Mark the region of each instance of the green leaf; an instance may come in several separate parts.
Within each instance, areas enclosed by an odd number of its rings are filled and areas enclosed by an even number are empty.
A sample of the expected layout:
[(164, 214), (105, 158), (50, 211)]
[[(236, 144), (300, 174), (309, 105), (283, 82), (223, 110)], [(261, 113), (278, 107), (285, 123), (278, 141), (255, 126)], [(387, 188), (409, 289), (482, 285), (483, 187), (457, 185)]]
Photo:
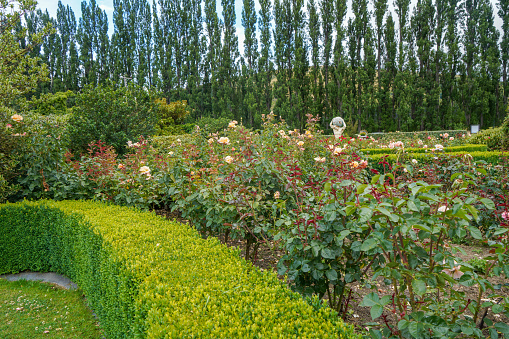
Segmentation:
[(326, 274), (327, 278), (331, 281), (334, 281), (338, 279), (338, 276), (336, 271), (332, 269), (328, 270), (327, 269)]
[(371, 219), (372, 215), (373, 215), (373, 211), (369, 208), (363, 207), (360, 211), (360, 215), (359, 222), (365, 222)]
[(379, 304), (379, 296), (374, 292), (368, 293), (370, 294), (365, 295), (362, 301), (359, 305), (360, 306), (367, 307), (371, 307), (375, 305)]
[(377, 240), (373, 238), (370, 238), (368, 239), (362, 243), (361, 250), (362, 251), (368, 251), (377, 246), (378, 242)]
[(364, 192), (368, 185), (366, 184), (362, 184), (358, 186), (357, 187), (357, 194), (360, 194), (364, 193)]
[(377, 175), (375, 175), (371, 180), (371, 184), (376, 184), (380, 178), (382, 176), (379, 174)]
[(500, 313), (504, 311), (504, 306), (499, 304), (495, 304), (492, 308), (493, 313)]
[(474, 239), (482, 239), (482, 235), (481, 231), (477, 228), (473, 226), (468, 226), (468, 230), (470, 231), (471, 235)]
[(333, 212), (329, 214), (328, 221), (334, 221), (336, 219), (337, 215), (336, 216), (336, 211), (333, 211)]
[(386, 209), (382, 207), (378, 207), (375, 209), (379, 211), (383, 214), (389, 217), (391, 216), (391, 213)]
[(409, 209), (409, 210), (418, 212), (419, 210), (416, 205), (412, 200), (408, 200), (407, 205)]
[(507, 232), (508, 230), (509, 232), (509, 229), (507, 228), (501, 228), (497, 229), (494, 233), (494, 235), (499, 235)]
[(377, 304), (373, 306), (372, 306), (370, 310), (370, 313), (373, 320), (376, 319), (381, 316), (383, 312), (383, 308), (381, 305)]
[(331, 190), (331, 184), (330, 182), (326, 182), (324, 185), (324, 189), (326, 192), (330, 192)]
[(323, 248), (321, 252), (323, 258), (326, 259), (335, 259), (336, 256), (333, 250), (328, 248)]
[(347, 206), (345, 210), (346, 216), (348, 216), (354, 213), (357, 208), (355, 205), (349, 205), (351, 206)]
[(476, 208), (469, 204), (465, 204), (465, 206), (470, 212), (476, 221), (477, 219), (478, 221), (478, 212)]
[(480, 200), (485, 206), (487, 208), (491, 210), (495, 209), (495, 205), (493, 201), (489, 199), (485, 198), (481, 198)]
[(422, 338), (424, 329), (424, 327), (422, 323), (413, 322), (412, 321), (408, 327), (409, 332), (413, 337), (418, 338)]
[(499, 322), (495, 324), (495, 326), (496, 330), (506, 335), (509, 334), (509, 325), (506, 324), (501, 322)]
[(466, 334), (467, 335), (471, 335), (473, 334), (473, 330), (472, 327), (467, 324), (465, 324), (461, 326), (461, 329), (462, 333)]
[(499, 335), (498, 337), (498, 333), (496, 329), (492, 328), (489, 329), (490, 334), (490, 338), (493, 339), (498, 339)]
[(425, 294), (426, 292), (426, 284), (423, 280), (419, 280), (417, 279), (412, 281), (412, 286), (415, 294), (416, 294), (419, 296), (421, 296)]
[(337, 240), (342, 240), (352, 232), (348, 230), (343, 230), (343, 232), (342, 230), (337, 238), (339, 239)]

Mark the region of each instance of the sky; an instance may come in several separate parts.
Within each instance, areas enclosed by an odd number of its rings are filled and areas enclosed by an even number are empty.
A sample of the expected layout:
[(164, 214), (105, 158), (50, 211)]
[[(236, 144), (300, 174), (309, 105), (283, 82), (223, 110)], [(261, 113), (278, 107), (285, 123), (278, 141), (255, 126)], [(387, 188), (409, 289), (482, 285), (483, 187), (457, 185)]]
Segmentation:
[[(244, 39), (243, 28), (241, 24), (242, 0), (235, 0), (236, 14), (236, 22), (237, 34), (239, 41), (239, 49), (240, 53), (243, 53), (243, 43)], [(95, 0), (101, 9), (105, 10), (108, 16), (109, 30), (110, 37), (113, 32), (113, 0)], [(58, 0), (38, 0), (38, 8), (42, 9), (43, 11), (47, 9), (50, 15), (55, 18), (58, 6)], [(69, 5), (73, 10), (76, 16), (77, 22), (81, 16), (81, 0), (61, 0), (64, 6)], [(491, 3), (494, 9), (495, 17), (495, 25), (500, 32), (500, 36), (502, 37), (502, 32), (501, 30), (502, 22), (501, 18), (497, 15), (498, 9), (496, 6), (497, 0), (490, 0)], [(351, 0), (347, 0), (348, 8), (347, 17), (353, 17), (352, 11), (350, 10), (351, 6)], [(217, 0), (217, 11), (219, 16), (221, 17), (221, 1)], [(389, 4), (389, 9), (392, 10), (394, 16), (393, 0), (388, 0)], [(410, 13), (412, 13), (416, 0), (411, 0), (411, 8)], [(255, 0), (256, 11), (260, 10), (259, 1)], [(369, 1), (370, 6), (369, 10), (373, 10), (372, 1)]]

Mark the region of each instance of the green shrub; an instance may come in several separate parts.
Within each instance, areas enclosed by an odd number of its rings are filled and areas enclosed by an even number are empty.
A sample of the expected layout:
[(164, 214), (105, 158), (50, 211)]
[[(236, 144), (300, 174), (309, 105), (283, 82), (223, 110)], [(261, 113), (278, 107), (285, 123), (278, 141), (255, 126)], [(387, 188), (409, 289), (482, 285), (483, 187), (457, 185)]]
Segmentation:
[(80, 201), (41, 201), (0, 205), (0, 273), (11, 273), (25, 270), (52, 271), (67, 275), (80, 286), (98, 317), (108, 338), (144, 337), (151, 338), (287, 338), (359, 338), (350, 326), (343, 323), (334, 312), (325, 307), (313, 307), (305, 303), (299, 295), (288, 290), (273, 272), (261, 271), (239, 257), (238, 250), (221, 245), (216, 238), (204, 239), (193, 229), (185, 225), (167, 221), (153, 214), (101, 203)]
[(228, 125), (231, 120), (227, 118), (218, 118), (204, 117), (200, 119), (195, 123), (205, 132), (208, 133), (216, 133), (228, 127)]
[(190, 110), (186, 101), (185, 100), (167, 103), (165, 98), (155, 100), (157, 107), (157, 113), (158, 121), (155, 129), (157, 135), (177, 135), (191, 132), (195, 125), (191, 123), (182, 125), (182, 123), (189, 114)]
[(41, 94), (39, 98), (33, 98), (29, 103), (31, 110), (35, 112), (43, 115), (56, 114), (66, 114), (68, 106), (68, 99), (73, 98), (75, 94), (71, 90), (66, 92), (58, 92), (54, 94), (53, 93)]
[(474, 144), (483, 144), (487, 145), (489, 150), (498, 150), (502, 149), (502, 142), (503, 138), (502, 127), (495, 128), (491, 127), (483, 130), (476, 134), (471, 136), (468, 140), (469, 143)]
[(129, 140), (136, 141), (141, 136), (147, 137), (152, 134), (157, 117), (155, 109), (156, 105), (152, 94), (141, 88), (133, 85), (126, 88), (122, 87), (117, 89), (100, 86), (95, 88), (88, 86), (83, 91), (76, 99), (76, 106), (69, 121), (69, 132), (71, 151), (81, 153), (85, 152), (90, 143), (100, 141), (114, 147), (118, 154), (126, 154), (126, 145)]
[(25, 137), (19, 134), (24, 133), (24, 121), (15, 121), (10, 117), (15, 116), (16, 112), (5, 107), (0, 106), (0, 202), (4, 202), (6, 198), (14, 193), (18, 190), (18, 187), (12, 184), (12, 180), (16, 175), (16, 166), (18, 163), (16, 153), (23, 143)]
[(509, 150), (509, 106), (508, 108), (508, 112), (506, 117), (501, 127), (502, 140), (501, 141), (501, 148), (505, 150)]

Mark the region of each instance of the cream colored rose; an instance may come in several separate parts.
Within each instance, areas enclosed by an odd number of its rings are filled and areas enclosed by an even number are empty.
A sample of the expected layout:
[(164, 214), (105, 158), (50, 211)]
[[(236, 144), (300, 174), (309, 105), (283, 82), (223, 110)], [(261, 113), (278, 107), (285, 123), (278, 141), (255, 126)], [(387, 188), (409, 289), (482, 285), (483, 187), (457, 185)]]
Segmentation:
[(143, 174), (150, 174), (150, 168), (147, 166), (143, 166), (138, 170)]
[(17, 122), (21, 122), (23, 119), (23, 117), (22, 116), (18, 114), (13, 114), (15, 115), (11, 116), (11, 119)]
[(230, 144), (230, 141), (228, 137), (222, 137), (220, 138), (219, 138), (218, 142), (222, 144), (226, 144), (226, 145)]

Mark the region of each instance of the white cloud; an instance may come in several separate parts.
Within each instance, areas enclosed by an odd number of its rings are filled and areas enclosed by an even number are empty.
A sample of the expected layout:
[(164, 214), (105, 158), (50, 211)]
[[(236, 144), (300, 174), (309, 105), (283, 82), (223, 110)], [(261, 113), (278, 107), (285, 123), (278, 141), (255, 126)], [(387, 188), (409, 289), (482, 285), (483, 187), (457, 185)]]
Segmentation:
[(99, 8), (107, 12), (113, 12), (114, 9), (113, 8), (103, 4), (99, 5)]

